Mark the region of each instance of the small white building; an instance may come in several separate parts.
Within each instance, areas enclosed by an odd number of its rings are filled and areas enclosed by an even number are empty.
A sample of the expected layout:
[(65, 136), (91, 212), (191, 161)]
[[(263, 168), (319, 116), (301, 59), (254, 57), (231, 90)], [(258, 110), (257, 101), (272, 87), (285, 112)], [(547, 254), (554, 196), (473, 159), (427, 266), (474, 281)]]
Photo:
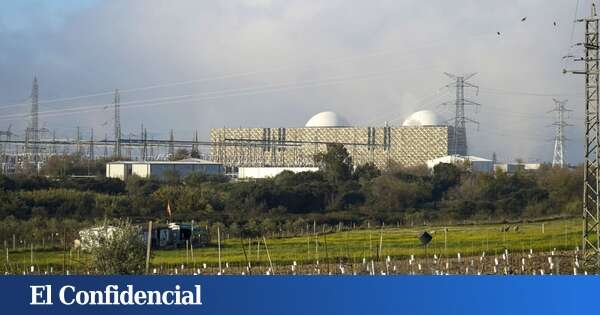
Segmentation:
[(496, 163), (498, 164), (494, 164), (494, 169), (497, 171), (503, 172), (509, 174), (513, 174), (517, 172), (518, 171), (525, 170), (532, 171), (539, 170), (542, 164), (538, 163)]
[(540, 163), (526, 163), (522, 165), (524, 165), (524, 169), (527, 170), (538, 170), (540, 169), (542, 164)]
[(470, 169), (474, 172), (478, 172), (491, 173), (494, 165), (492, 160), (489, 160), (484, 158), (473, 156), (450, 155), (426, 161), (428, 169), (432, 170), (437, 165), (441, 163), (452, 164), (468, 164)]
[(126, 180), (129, 176), (134, 175), (144, 178), (148, 178), (152, 177), (161, 178), (168, 172), (175, 172), (180, 176), (184, 177), (194, 172), (217, 175), (224, 174), (225, 169), (222, 164), (210, 161), (192, 158), (176, 161), (119, 161), (107, 163), (106, 168), (106, 177)]
[(306, 172), (314, 172), (320, 169), (316, 167), (238, 167), (238, 179), (256, 179), (274, 177), (281, 173), (285, 171), (290, 171), (295, 173)]

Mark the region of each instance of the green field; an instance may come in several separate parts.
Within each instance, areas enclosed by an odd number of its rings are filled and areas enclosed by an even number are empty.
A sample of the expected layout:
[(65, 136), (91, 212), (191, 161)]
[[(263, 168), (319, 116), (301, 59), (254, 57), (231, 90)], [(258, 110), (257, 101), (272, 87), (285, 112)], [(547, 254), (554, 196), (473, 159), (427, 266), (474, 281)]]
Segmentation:
[[(480, 255), (485, 251), (489, 256), (502, 253), (505, 248), (514, 253), (522, 253), (531, 249), (536, 252), (548, 252), (554, 250), (572, 250), (581, 245), (581, 222), (578, 218), (530, 223), (450, 226), (447, 233), (447, 243), (445, 243), (445, 226), (437, 226), (402, 228), (388, 227), (384, 229), (352, 230), (324, 234), (282, 238), (266, 238), (268, 254), (262, 239), (251, 239), (243, 240), (246, 255), (253, 266), (260, 265), (265, 266), (269, 265), (269, 255), (274, 265), (288, 265), (295, 261), (300, 265), (307, 264), (314, 264), (317, 259), (322, 263), (331, 262), (357, 263), (363, 260), (377, 260), (380, 245), (382, 258), (389, 256), (394, 260), (407, 258), (413, 255), (420, 257), (425, 256), (425, 248), (420, 245), (417, 235), (425, 229), (434, 236), (427, 249), (427, 255), (442, 257), (446, 254), (450, 257), (456, 257), (459, 252), (463, 257)], [(210, 247), (193, 248), (193, 259), (191, 252), (184, 249), (155, 251), (151, 263), (153, 267), (170, 267), (184, 265), (188, 267), (206, 265), (212, 267), (217, 266), (219, 260), (218, 249), (214, 240)], [(85, 270), (86, 255), (72, 251), (49, 251), (33, 250), (33, 261), (38, 270), (43, 270), (49, 266), (62, 270), (63, 261), (70, 270)], [(221, 247), (221, 260), (223, 265), (239, 266), (245, 264), (246, 260), (240, 239), (225, 239)], [(8, 251), (10, 266), (24, 268), (31, 265), (31, 250)], [(502, 231), (504, 226), (511, 226), (507, 232)]]

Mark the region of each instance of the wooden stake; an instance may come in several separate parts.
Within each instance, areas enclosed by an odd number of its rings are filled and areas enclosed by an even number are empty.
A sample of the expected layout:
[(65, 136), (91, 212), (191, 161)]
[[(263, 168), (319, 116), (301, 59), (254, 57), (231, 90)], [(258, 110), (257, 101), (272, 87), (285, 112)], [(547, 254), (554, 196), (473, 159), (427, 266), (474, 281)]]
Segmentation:
[(328, 255), (328, 250), (326, 234), (324, 234), (324, 242), (325, 246), (326, 260), (327, 269), (328, 275), (330, 271), (330, 267)]
[(257, 239), (257, 262), (260, 262), (260, 239)]
[(8, 268), (9, 265), (9, 251), (8, 246), (6, 241), (4, 241), (5, 248), (6, 254), (6, 262)]
[(218, 260), (219, 270), (218, 274), (221, 274), (222, 270), (221, 253), (220, 235), (220, 229), (219, 225), (217, 225), (218, 243)]
[(191, 257), (194, 270), (195, 269), (196, 269), (194, 253), (193, 249), (193, 245), (194, 227), (194, 220), (191, 220), (191, 228), (190, 243), (190, 247)]
[(310, 235), (307, 231), (307, 259), (310, 259)]
[(567, 229), (567, 223), (565, 220), (565, 233), (564, 248), (566, 251), (567, 247), (567, 238), (568, 234)]
[(380, 257), (382, 253), (382, 242), (383, 230), (383, 226), (382, 224), (382, 228), (380, 232), (380, 236), (379, 247), (378, 251), (377, 256), (378, 261), (380, 261)]
[(186, 264), (189, 264), (189, 240), (187, 240), (185, 241), (186, 255)]
[(65, 275), (67, 271), (66, 268), (66, 246), (67, 248), (66, 241), (66, 229), (63, 229), (63, 272)]
[(345, 236), (346, 254), (347, 260), (349, 263), (350, 259), (349, 242), (348, 239), (348, 231), (346, 231)]
[(150, 220), (148, 224), (147, 241), (146, 261), (145, 268), (145, 273), (147, 274), (149, 273), (150, 259), (151, 248), (152, 230), (152, 221)]
[(318, 254), (318, 235), (316, 231), (316, 222), (314, 219), (313, 224), (313, 233), (315, 237), (315, 260), (318, 264), (319, 255)]
[(369, 248), (371, 260), (373, 258), (373, 254), (372, 241), (372, 232), (369, 228)]
[(248, 257), (246, 252), (245, 247), (243, 243), (242, 237), (240, 234), (240, 242), (244, 255), (246, 263), (247, 268), (248, 266), (248, 272), (250, 276), (251, 274), (251, 266), (249, 262)]
[(272, 262), (269, 251), (267, 246), (266, 239), (263, 235), (263, 240), (267, 254), (270, 266), (270, 268), (273, 274), (275, 274), (275, 273)]
[(444, 254), (447, 258), (447, 235), (448, 229), (446, 226), (444, 229)]

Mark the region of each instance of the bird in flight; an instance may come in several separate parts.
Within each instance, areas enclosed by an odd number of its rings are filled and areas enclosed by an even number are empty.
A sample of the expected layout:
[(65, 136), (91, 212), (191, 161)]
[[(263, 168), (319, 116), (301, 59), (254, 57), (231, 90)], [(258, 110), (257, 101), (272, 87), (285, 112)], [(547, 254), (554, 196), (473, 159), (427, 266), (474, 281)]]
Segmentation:
[(498, 31), (497, 34), (499, 36), (502, 34)]
[(527, 17), (523, 17), (521, 20), (521, 22), (522, 22), (526, 21)]

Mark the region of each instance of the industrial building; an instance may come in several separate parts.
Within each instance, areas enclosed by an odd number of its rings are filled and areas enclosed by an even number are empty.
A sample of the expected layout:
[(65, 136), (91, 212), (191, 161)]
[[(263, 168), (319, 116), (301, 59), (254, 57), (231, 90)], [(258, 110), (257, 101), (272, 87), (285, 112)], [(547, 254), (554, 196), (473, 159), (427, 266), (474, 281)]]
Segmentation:
[(163, 178), (166, 173), (170, 172), (174, 172), (183, 177), (194, 172), (217, 175), (224, 174), (225, 170), (222, 164), (200, 159), (191, 158), (177, 161), (119, 161), (107, 163), (106, 168), (106, 177), (113, 178), (117, 178), (125, 180), (130, 176), (135, 175), (144, 178)]
[(491, 173), (494, 169), (494, 165), (492, 160), (487, 159), (475, 156), (448, 155), (443, 157), (427, 161), (427, 165), (429, 169), (433, 169), (437, 165), (441, 163), (452, 164), (461, 164), (468, 165), (468, 168), (473, 172)]
[(257, 179), (274, 177), (285, 171), (289, 171), (294, 173), (307, 172), (315, 172), (320, 169), (316, 167), (238, 167), (238, 179)]
[(494, 165), (494, 170), (499, 172), (503, 172), (509, 174), (513, 174), (519, 171), (532, 171), (539, 170), (542, 164), (538, 163), (497, 163), (495, 164)]
[(370, 162), (381, 168), (391, 165), (416, 166), (425, 164), (427, 161), (452, 154), (465, 153), (466, 146), (453, 148), (451, 144), (466, 143), (462, 141), (454, 141), (454, 127), (444, 124), (442, 119), (430, 111), (419, 111), (409, 116), (401, 126), (363, 127), (353, 126), (337, 113), (328, 111), (319, 113), (308, 120), (304, 127), (254, 128), (217, 128), (211, 130), (211, 159), (228, 167), (313, 167), (317, 166), (314, 158), (317, 154), (325, 152), (328, 144), (343, 144), (351, 156), (356, 166)]

